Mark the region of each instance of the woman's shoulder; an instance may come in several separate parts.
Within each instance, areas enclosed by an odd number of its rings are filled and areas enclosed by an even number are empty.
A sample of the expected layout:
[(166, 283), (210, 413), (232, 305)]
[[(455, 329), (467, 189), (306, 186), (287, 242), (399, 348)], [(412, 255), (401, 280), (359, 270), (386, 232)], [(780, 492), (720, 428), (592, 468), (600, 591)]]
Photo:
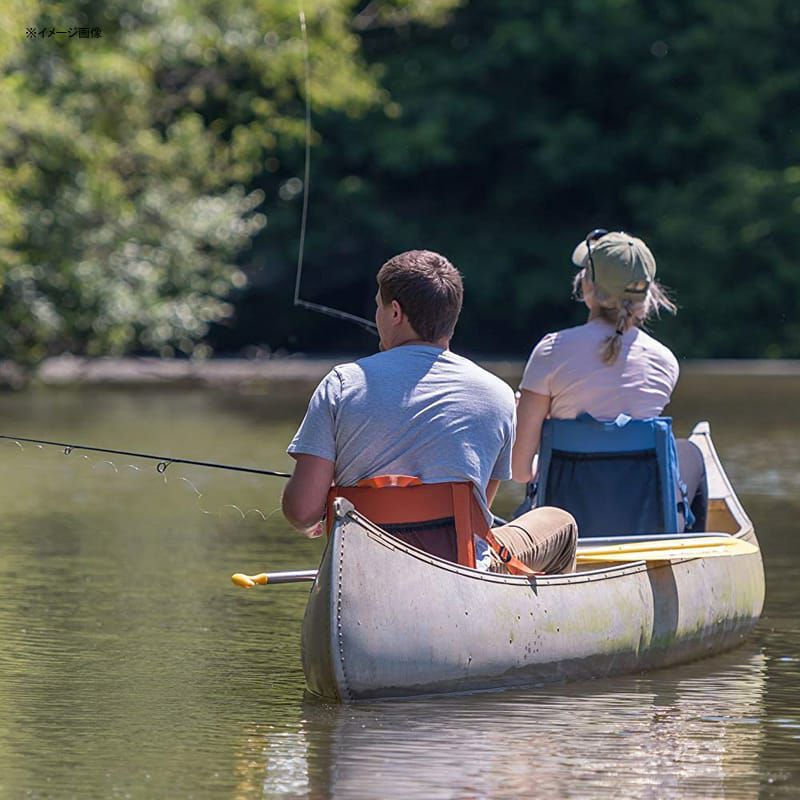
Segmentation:
[(589, 341), (601, 340), (608, 335), (608, 331), (595, 323), (591, 322), (580, 325), (548, 333), (539, 342), (534, 349), (534, 353), (538, 350), (549, 353), (555, 350), (576, 345), (582, 345)]
[(557, 332), (552, 332), (544, 335), (536, 344), (531, 352), (531, 356), (537, 356), (548, 355), (552, 350)]
[(646, 349), (666, 355), (668, 354), (671, 358), (676, 358), (668, 346), (664, 344), (642, 328), (636, 328), (636, 338), (635, 340), (637, 345)]
[(655, 358), (673, 368), (677, 373), (679, 365), (676, 357), (669, 347), (664, 344), (647, 332), (639, 328), (636, 332), (635, 344)]
[(593, 345), (602, 340), (602, 336), (590, 325), (582, 325), (551, 332), (544, 335), (535, 346), (530, 355), (526, 368), (526, 372), (535, 369), (539, 371), (545, 370), (549, 373), (577, 359), (585, 358), (585, 354), (596, 349)]

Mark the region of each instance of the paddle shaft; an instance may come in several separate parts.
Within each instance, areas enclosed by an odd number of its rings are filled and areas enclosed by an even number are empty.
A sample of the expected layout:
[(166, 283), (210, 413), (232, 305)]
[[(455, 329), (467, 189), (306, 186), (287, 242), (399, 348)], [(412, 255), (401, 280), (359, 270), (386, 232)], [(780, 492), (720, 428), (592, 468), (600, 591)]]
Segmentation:
[[(318, 570), (314, 569), (309, 570), (304, 570), (268, 573), (261, 573), (260, 575), (248, 576), (256, 584), (272, 584), (301, 583), (315, 581)], [(245, 585), (235, 580), (236, 585), (243, 586)], [(266, 575), (266, 580), (262, 579)]]
[(662, 550), (688, 550), (713, 547), (735, 547), (741, 540), (727, 534), (707, 534), (691, 537), (676, 536), (650, 539), (642, 539), (637, 541), (615, 542), (609, 539), (604, 540), (603, 544), (585, 541), (578, 549), (578, 555), (598, 555), (604, 553), (635, 553), (643, 551)]
[(308, 582), (315, 580), (317, 573), (317, 569), (311, 569), (307, 570), (302, 570), (281, 572), (267, 573), (267, 583), (285, 583)]
[(653, 542), (665, 541), (674, 542), (680, 540), (691, 541), (699, 539), (706, 539), (710, 537), (731, 539), (736, 537), (726, 533), (702, 532), (700, 533), (639, 534), (629, 535), (620, 535), (597, 537), (580, 537), (578, 546), (583, 548), (613, 546), (632, 543), (643, 544), (649, 544)]
[(607, 563), (620, 563), (640, 561), (654, 562), (717, 557), (727, 557), (757, 553), (759, 549), (757, 546), (743, 540), (733, 540), (733, 544), (722, 546), (711, 545), (700, 547), (683, 547), (678, 549), (658, 548), (647, 549), (643, 548), (633, 551), (628, 551), (608, 549), (595, 551), (590, 551), (578, 554), (578, 563), (586, 564)]

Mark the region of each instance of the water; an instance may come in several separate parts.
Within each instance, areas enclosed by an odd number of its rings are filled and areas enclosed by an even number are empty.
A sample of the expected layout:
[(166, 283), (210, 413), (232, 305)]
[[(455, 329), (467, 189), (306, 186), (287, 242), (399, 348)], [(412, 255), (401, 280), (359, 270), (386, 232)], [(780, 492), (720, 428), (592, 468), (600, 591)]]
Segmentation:
[[(765, 615), (745, 647), (715, 659), (647, 674), (544, 689), (345, 707), (324, 704), (305, 697), (298, 634), (308, 585), (237, 590), (228, 582), (231, 572), (315, 567), (321, 546), (294, 536), (277, 511), (282, 480), (171, 465), (161, 476), (150, 462), (92, 456), (0, 442), (0, 537), (0, 797), (368, 798), (555, 797), (789, 797), (798, 794), (800, 742), (800, 624), (796, 610), (800, 553), (796, 520), (800, 518), (800, 378), (713, 378), (686, 374), (671, 409), (681, 434), (698, 418), (710, 419), (716, 444), (758, 532), (764, 549), (768, 583)], [(291, 468), (283, 450), (302, 414), (303, 392), (291, 398), (277, 388), (258, 394), (175, 391), (42, 391), (0, 396), (1, 432), (279, 469)], [(504, 488), (498, 510), (509, 511), (519, 494)]]

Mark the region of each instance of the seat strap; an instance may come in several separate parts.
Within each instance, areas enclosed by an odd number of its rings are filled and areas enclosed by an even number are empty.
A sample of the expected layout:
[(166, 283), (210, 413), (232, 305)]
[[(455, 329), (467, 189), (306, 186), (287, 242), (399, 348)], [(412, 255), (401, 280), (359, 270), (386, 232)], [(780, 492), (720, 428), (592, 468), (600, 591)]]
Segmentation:
[(679, 509), (682, 513), (684, 525), (684, 530), (692, 530), (695, 522), (695, 517), (691, 509), (691, 503), (688, 496), (688, 489), (687, 484), (679, 478), (678, 483), (681, 499), (678, 504)]
[(511, 574), (522, 575), (529, 577), (544, 575), (546, 573), (534, 571), (519, 559), (512, 555), (506, 546), (499, 543), (490, 528), (483, 537), (495, 552)]

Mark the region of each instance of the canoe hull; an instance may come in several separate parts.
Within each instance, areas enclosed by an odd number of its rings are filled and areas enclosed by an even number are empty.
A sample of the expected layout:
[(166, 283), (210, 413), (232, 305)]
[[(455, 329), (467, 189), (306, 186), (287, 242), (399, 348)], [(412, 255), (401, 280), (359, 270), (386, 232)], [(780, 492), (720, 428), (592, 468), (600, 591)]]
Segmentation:
[(308, 604), (303, 627), (304, 668), (310, 691), (325, 697), (345, 701), (521, 686), (634, 672), (698, 659), (732, 648), (741, 642), (760, 615), (763, 602), (763, 573), (760, 554), (606, 570), (600, 577), (587, 573), (535, 581), (445, 569), (356, 520), (346, 519), (336, 525)]
[[(739, 644), (759, 619), (764, 602), (764, 575), (760, 552), (730, 557), (696, 558), (675, 562), (644, 562), (534, 579), (479, 572), (437, 559), (399, 542), (347, 507), (346, 501), (339, 506), (339, 513), (308, 601), (302, 632), (303, 667), (310, 692), (342, 702), (526, 686), (634, 672), (681, 663), (720, 653)], [(752, 528), (740, 531), (743, 537), (756, 542)]]

